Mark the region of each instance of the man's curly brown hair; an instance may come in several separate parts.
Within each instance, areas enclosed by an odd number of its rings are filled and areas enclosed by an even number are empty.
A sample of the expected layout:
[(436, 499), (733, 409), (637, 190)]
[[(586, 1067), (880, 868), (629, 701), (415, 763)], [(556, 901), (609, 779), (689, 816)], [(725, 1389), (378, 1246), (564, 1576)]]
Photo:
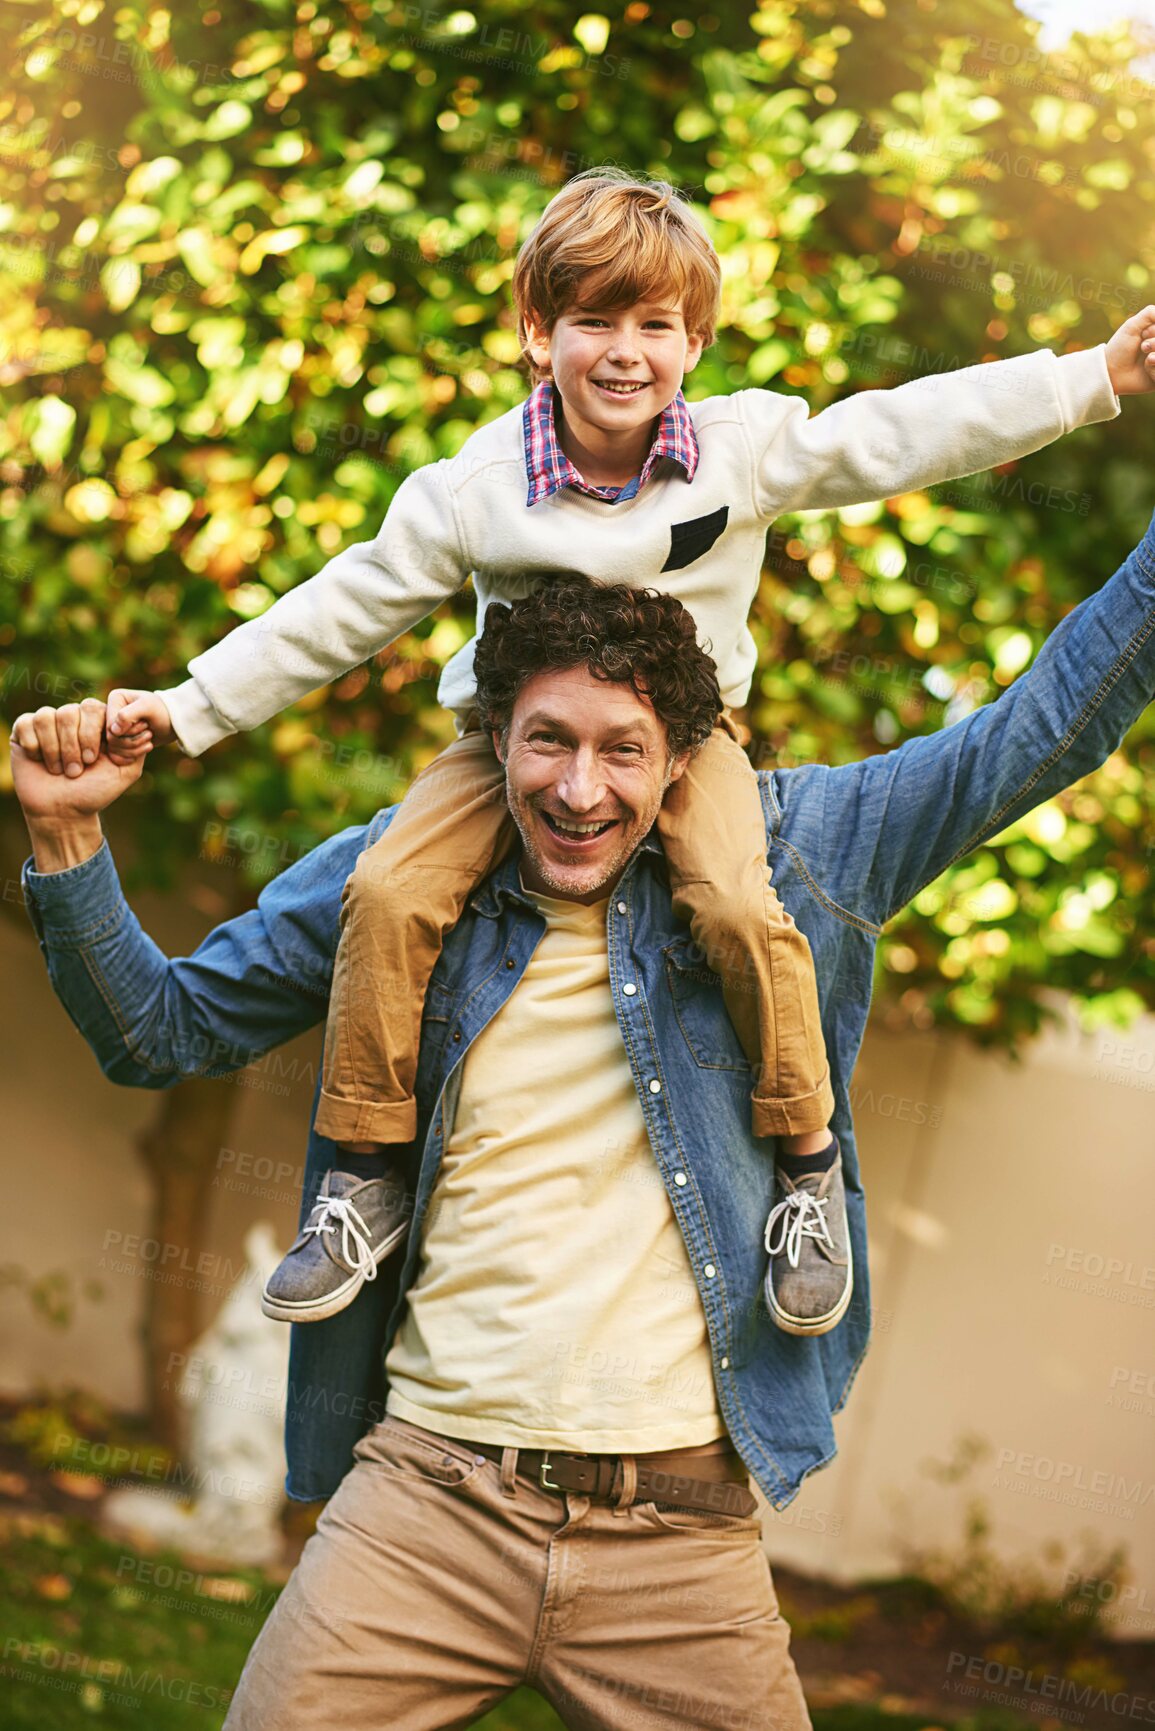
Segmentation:
[(673, 596), (653, 589), (596, 583), (577, 573), (546, 573), (533, 593), (511, 604), (490, 603), (475, 651), (478, 710), (484, 726), (506, 736), (520, 687), (539, 673), (585, 665), (594, 677), (630, 685), (638, 695), (649, 700), (658, 718), (666, 724), (670, 757), (698, 749), (708, 739), (722, 707), (715, 663), (699, 644), (692, 614)]

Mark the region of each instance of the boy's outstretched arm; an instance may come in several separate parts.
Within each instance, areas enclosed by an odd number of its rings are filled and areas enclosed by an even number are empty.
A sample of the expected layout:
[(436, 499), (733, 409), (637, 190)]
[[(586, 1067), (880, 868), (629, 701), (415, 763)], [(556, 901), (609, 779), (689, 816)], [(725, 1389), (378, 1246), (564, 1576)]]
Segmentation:
[(1049, 350), (923, 377), (894, 389), (861, 391), (808, 419), (804, 401), (757, 390), (740, 391), (734, 398), (750, 432), (758, 511), (769, 520), (788, 510), (833, 508), (878, 499), (977, 472), (1029, 454), (1079, 426), (1115, 417), (1121, 395), (1155, 392), (1155, 304), (1129, 318), (1104, 345), (1058, 357)]
[[(437, 462), (409, 475), (398, 490), (375, 539), (350, 546), (330, 560), (314, 577), (285, 594), (265, 613), (241, 625), (189, 663), (189, 679), (162, 694), (177, 741), (186, 753), (195, 757), (227, 734), (253, 729), (301, 697), (368, 659), (461, 589), (471, 570), (452, 496)], [(135, 710), (127, 704), (122, 717), (131, 727)]]

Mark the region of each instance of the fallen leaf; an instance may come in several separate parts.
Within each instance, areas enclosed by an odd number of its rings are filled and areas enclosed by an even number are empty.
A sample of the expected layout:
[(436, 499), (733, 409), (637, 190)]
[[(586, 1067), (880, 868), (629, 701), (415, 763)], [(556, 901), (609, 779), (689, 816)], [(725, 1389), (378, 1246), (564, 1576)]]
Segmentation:
[(198, 1585), (200, 1590), (204, 1595), (214, 1599), (229, 1602), (246, 1602), (252, 1598), (254, 1590), (250, 1584), (240, 1579), (228, 1577), (203, 1577)]
[(106, 1488), (105, 1481), (98, 1476), (57, 1469), (49, 1474), (51, 1482), (58, 1488), (70, 1496), (85, 1500), (93, 1500), (103, 1495)]

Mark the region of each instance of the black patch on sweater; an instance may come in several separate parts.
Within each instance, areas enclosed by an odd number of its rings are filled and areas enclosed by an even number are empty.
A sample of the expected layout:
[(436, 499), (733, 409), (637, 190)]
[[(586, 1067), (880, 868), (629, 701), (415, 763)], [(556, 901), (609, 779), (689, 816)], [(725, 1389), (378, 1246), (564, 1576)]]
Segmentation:
[(724, 505), (706, 516), (672, 526), (670, 552), (662, 568), (663, 572), (684, 568), (703, 556), (715, 543), (727, 525), (729, 507)]

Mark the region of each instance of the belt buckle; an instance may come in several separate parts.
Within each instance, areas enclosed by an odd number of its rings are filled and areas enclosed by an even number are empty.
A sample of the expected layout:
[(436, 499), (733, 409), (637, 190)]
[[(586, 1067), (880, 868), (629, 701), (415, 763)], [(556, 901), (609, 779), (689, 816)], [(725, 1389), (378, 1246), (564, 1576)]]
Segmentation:
[[(541, 1463), (539, 1469), (539, 1482), (542, 1487), (559, 1494), (565, 1494), (567, 1488), (556, 1483), (548, 1476), (551, 1465), (550, 1451), (543, 1451)], [(564, 1451), (568, 1458), (587, 1459), (585, 1454), (575, 1454), (575, 1451)]]

